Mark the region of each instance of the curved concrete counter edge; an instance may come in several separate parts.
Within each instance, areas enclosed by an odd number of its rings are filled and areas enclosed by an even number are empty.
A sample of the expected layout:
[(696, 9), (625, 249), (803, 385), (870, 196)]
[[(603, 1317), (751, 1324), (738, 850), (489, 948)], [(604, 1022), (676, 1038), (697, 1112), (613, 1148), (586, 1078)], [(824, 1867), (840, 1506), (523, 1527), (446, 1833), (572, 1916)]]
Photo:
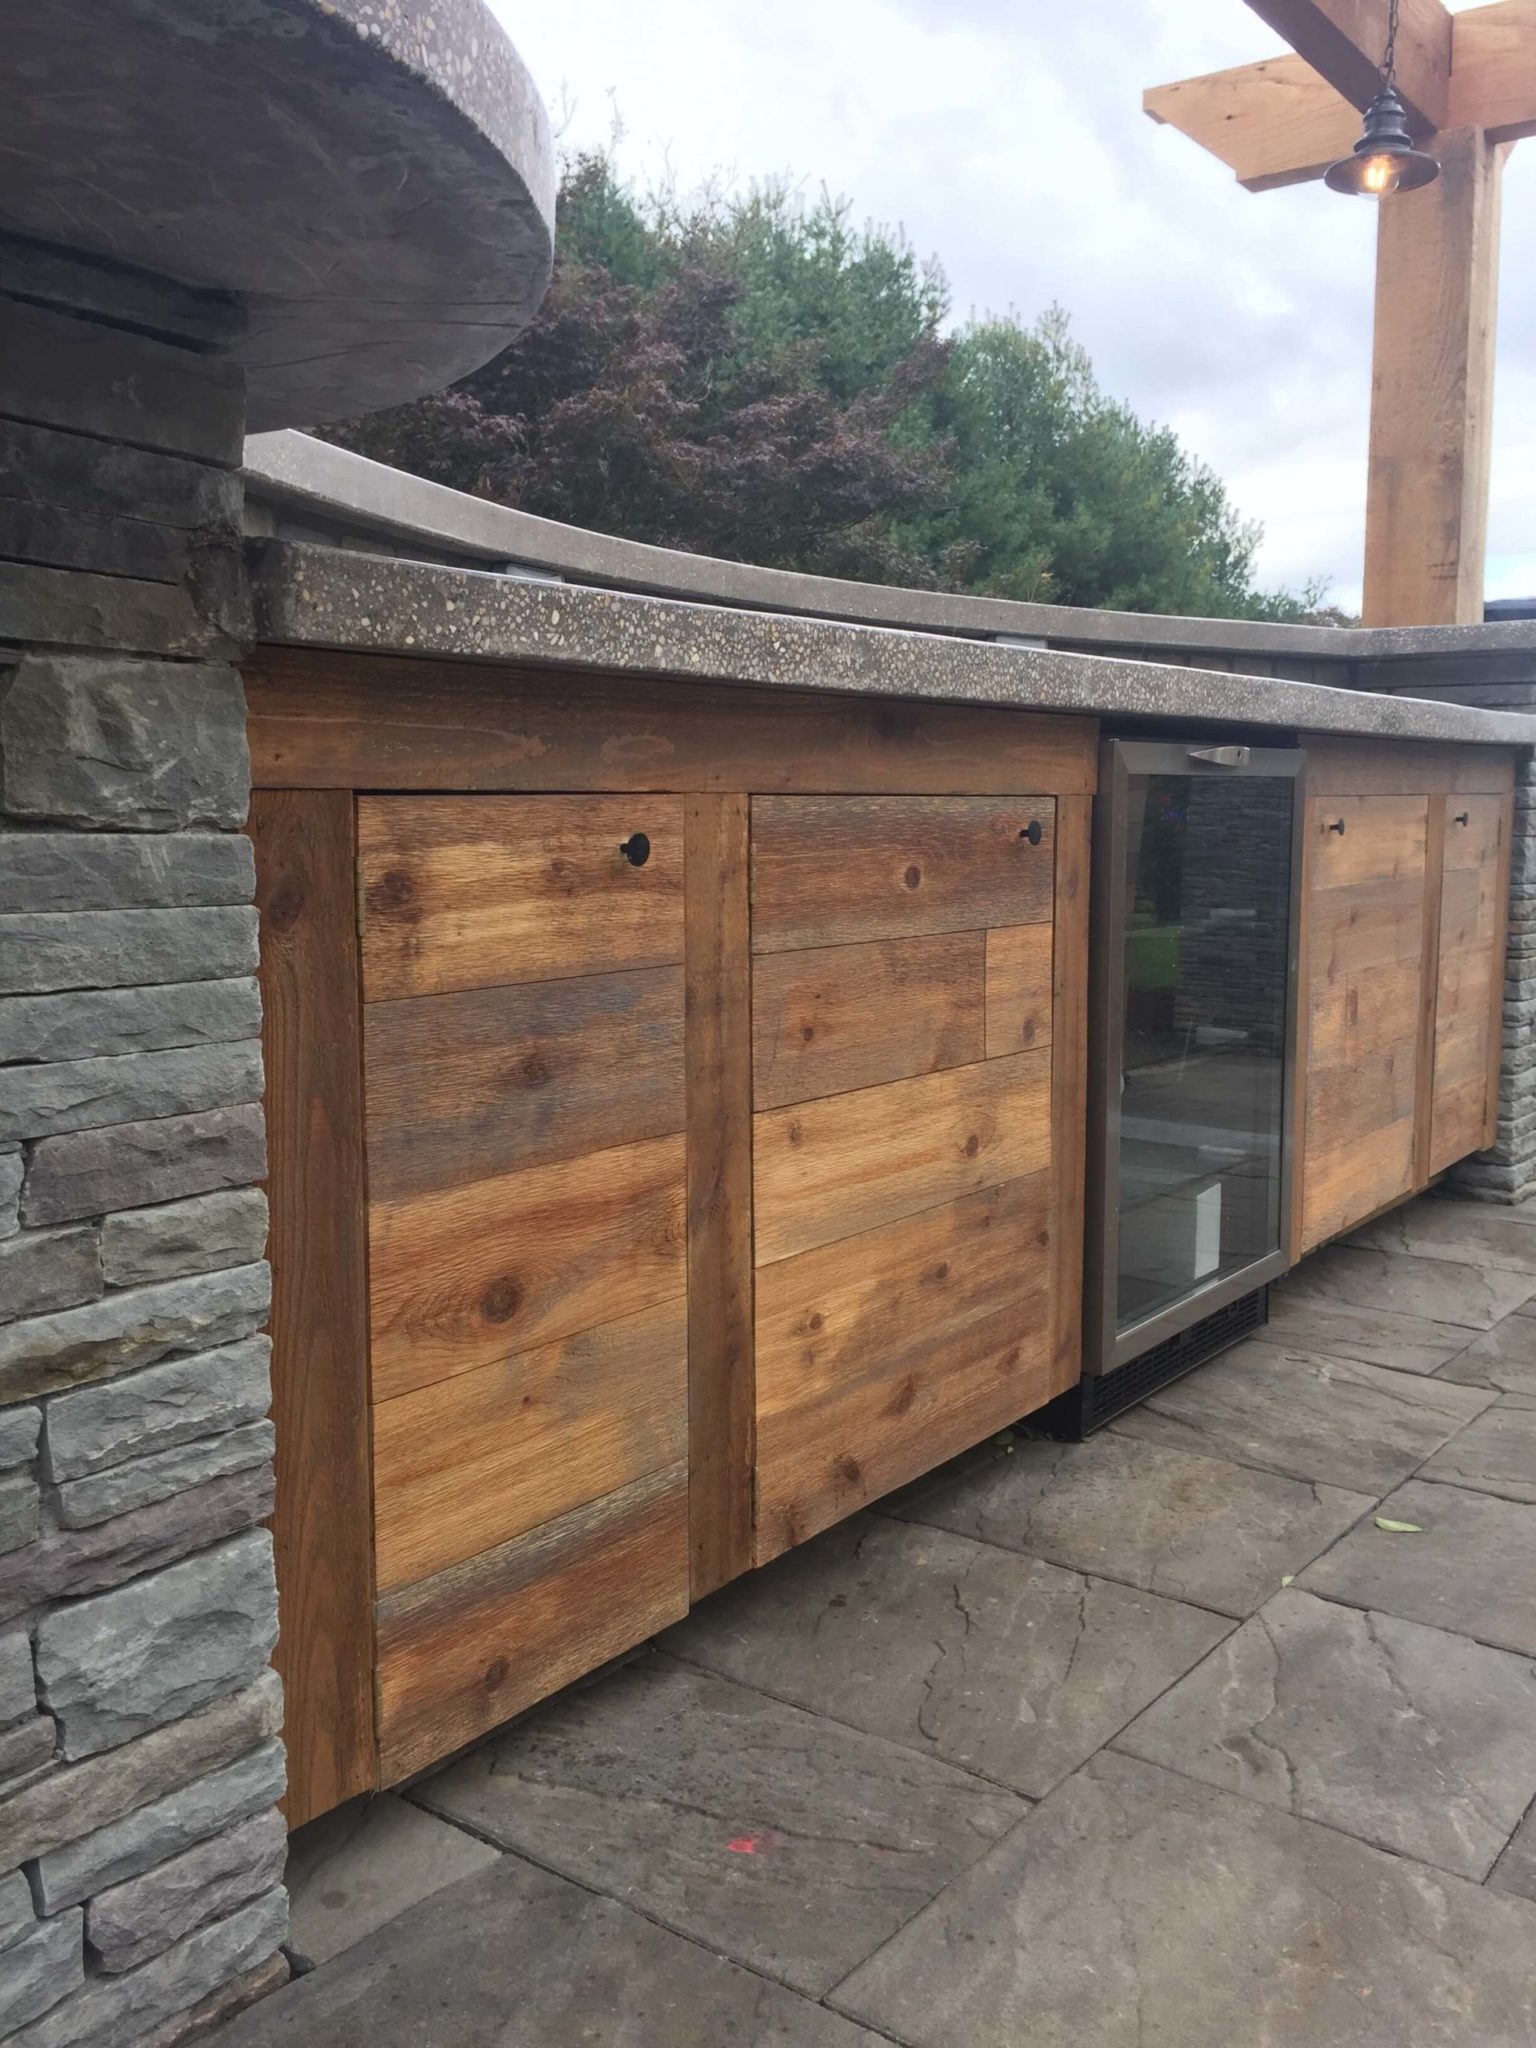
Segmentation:
[(485, 566), (511, 564), (605, 587), (774, 611), (980, 638), (1012, 637), (1130, 649), (1200, 651), (1336, 663), (1507, 652), (1536, 655), (1536, 620), (1451, 627), (1358, 629), (1139, 614), (952, 594), (846, 581), (686, 553), (570, 526), (418, 478), (300, 432), (253, 434), (245, 446), (248, 496), (362, 537), (409, 543)]
[(602, 669), (621, 673), (974, 704), (1445, 741), (1536, 745), (1536, 717), (1433, 701), (1091, 654), (1011, 646), (837, 620), (743, 610), (270, 539), (247, 542), (260, 640), (339, 649)]
[[(548, 285), (556, 174), (549, 122), (533, 80), (483, 0), (63, 0), (21, 0), (6, 15), (8, 73), (28, 89), (4, 94), (8, 172), (0, 202), (0, 229), (236, 295), (248, 318), (230, 353), (247, 370), (250, 426), (268, 428), (348, 416), (437, 390), (487, 360), (525, 325)], [(62, 36), (90, 55), (89, 78), (57, 64)]]

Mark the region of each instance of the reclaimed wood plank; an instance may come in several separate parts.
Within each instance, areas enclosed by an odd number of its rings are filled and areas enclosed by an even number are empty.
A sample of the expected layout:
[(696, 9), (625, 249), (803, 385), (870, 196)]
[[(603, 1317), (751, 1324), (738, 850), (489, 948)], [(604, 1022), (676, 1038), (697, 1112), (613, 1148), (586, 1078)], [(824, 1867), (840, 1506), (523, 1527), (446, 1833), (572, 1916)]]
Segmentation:
[(1052, 1153), (1051, 1052), (1043, 1049), (756, 1114), (754, 1121), (754, 1201), (757, 1264), (761, 1266), (1047, 1167)]
[(1438, 999), (1447, 797), (1439, 791), (1428, 799), (1428, 833), (1424, 872), (1424, 904), (1418, 1035), (1414, 1065), (1415, 1101), (1414, 1185), (1422, 1188), (1431, 1177), (1431, 1147), (1435, 1097), (1434, 1072)]
[(682, 1617), (688, 1606), (688, 1489), (686, 1464), (679, 1461), (508, 1543), (415, 1584), (385, 1593), (378, 1603), (378, 1678), (382, 1780), (395, 1784)]
[(389, 1201), (682, 1130), (684, 1121), (683, 969), (669, 967), (459, 991), (369, 1004), (364, 1009), (370, 1190), (375, 1201)]
[(906, 791), (967, 794), (1027, 790), (1085, 793), (1094, 785), (1096, 728), (1092, 719), (1001, 708), (646, 679), (584, 671), (266, 646), (244, 664), (254, 781), (259, 785), (453, 791)]
[[(361, 798), (359, 805), (359, 884), (362, 900), (364, 990), (368, 1001), (677, 964), (683, 959), (683, 808), (676, 798), (558, 797)], [(650, 851), (643, 865), (633, 865), (619, 849), (638, 831), (649, 837)]]
[(373, 1411), (378, 1586), (382, 1592), (420, 1580), (499, 1546), (687, 1457), (687, 1313), (680, 1298), (620, 1321), (599, 1326), (378, 1404)]
[[(758, 956), (753, 968), (753, 1099), (756, 1109), (771, 1108), (973, 1062), (984, 1057), (990, 936), (978, 930)], [(1048, 960), (1049, 926), (1022, 928), (1046, 933)]]
[(1402, 797), (1363, 795), (1336, 795), (1320, 809), (1310, 886), (1323, 891), (1375, 883), (1389, 883), (1424, 872), (1428, 840), (1430, 799), (1422, 794)]
[(1055, 1195), (1052, 1222), (1055, 1256), (1051, 1309), (1055, 1335), (1050, 1392), (1057, 1395), (1075, 1384), (1081, 1375), (1085, 1229), (1090, 890), (1091, 882), (1092, 798), (1076, 794), (1058, 803), (1053, 916), (1054, 929), (1051, 1064), (1051, 1162)]
[[(1044, 797), (885, 797), (762, 797), (753, 804), (752, 943), (755, 954), (1047, 921), (1051, 919), (1055, 800)], [(1038, 827), (1036, 843), (1025, 836)]]
[(273, 1660), (283, 1678), (288, 1765), (287, 1818), (294, 1827), (375, 1786), (377, 1771), (373, 1684), (373, 1559), (368, 1418), (368, 1335), (359, 966), (354, 894), (355, 816), (350, 791), (256, 792), (250, 814), (260, 916), (272, 1268), (272, 1413), (276, 1428), (276, 1502), (272, 1525), (279, 1591), (280, 1634)]
[(758, 1273), (758, 1563), (763, 1562), (1045, 1403), (1052, 1389), (1053, 1187), (1042, 1172), (767, 1266)]
[(687, 1179), (689, 1543), (691, 1592), (696, 1600), (746, 1569), (751, 1563), (754, 1458), (752, 1186), (752, 967), (749, 936), (749, 799), (738, 795), (692, 795), (685, 800), (686, 908)]
[[(1051, 923), (995, 928), (985, 934), (985, 1057), (995, 1058), (1052, 1044), (1053, 1035), (1055, 926)], [(1059, 866), (1062, 854), (1062, 832), (1059, 828), (1056, 851)]]
[(1426, 796), (1433, 793), (1499, 793), (1513, 788), (1514, 753), (1508, 748), (1421, 741), (1315, 737), (1307, 740), (1306, 788), (1308, 796), (1371, 795)]
[(1432, 1065), (1433, 1085), (1425, 1171), (1432, 1175), (1492, 1142), (1496, 1129), (1502, 1030), (1501, 1012), (1508, 888), (1510, 796), (1476, 795), (1447, 800)]
[(542, 1165), (400, 1201), (372, 1203), (368, 1215), (374, 1399), (386, 1399), (603, 1323), (619, 1320), (685, 1292), (685, 1138), (677, 1134)]

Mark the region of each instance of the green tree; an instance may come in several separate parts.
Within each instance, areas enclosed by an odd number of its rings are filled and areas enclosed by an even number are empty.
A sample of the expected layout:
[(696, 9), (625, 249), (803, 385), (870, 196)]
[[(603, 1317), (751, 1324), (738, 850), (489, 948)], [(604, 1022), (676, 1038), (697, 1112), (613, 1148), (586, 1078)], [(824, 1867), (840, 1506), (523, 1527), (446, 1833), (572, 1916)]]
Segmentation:
[(885, 228), (854, 226), (848, 204), (824, 193), (807, 205), (782, 181), (742, 195), (637, 195), (601, 153), (569, 161), (560, 190), (555, 280), (533, 324), (509, 349), (447, 393), (329, 430), (332, 439), (423, 475), (561, 520), (672, 547), (830, 574), (1072, 604), (1195, 614), (1295, 618), (1315, 615), (1320, 592), (1262, 594), (1251, 582), (1259, 529), (1236, 514), (1219, 479), (1172, 435), (1105, 397), (1059, 308), (1032, 325), (990, 316), (949, 334), (944, 273)]

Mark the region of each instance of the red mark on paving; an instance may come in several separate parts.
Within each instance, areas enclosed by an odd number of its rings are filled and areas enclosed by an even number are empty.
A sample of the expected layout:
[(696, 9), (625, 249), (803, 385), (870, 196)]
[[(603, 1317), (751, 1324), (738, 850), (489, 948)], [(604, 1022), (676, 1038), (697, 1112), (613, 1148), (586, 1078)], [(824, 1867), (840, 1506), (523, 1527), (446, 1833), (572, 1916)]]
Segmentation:
[(726, 1846), (730, 1852), (743, 1855), (755, 1855), (771, 1845), (772, 1837), (760, 1834), (748, 1834), (730, 1840)]

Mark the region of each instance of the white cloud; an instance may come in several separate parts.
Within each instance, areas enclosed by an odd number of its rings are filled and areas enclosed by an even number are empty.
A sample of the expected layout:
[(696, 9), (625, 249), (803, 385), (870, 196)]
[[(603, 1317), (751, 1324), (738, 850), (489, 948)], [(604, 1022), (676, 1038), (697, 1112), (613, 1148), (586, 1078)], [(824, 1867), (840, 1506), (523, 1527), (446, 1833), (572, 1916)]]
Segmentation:
[[(1026, 318), (1060, 301), (1108, 390), (1175, 430), (1224, 477), (1239, 508), (1266, 527), (1259, 573), (1270, 584), (1326, 575), (1340, 600), (1357, 604), (1361, 569), (1375, 214), (1316, 185), (1249, 196), (1220, 164), (1139, 111), (1143, 86), (1262, 56), (1283, 47), (1237, 0), (1095, 0), (1077, 7), (1054, 0), (684, 0), (569, 0), (562, 8), (524, 9), (493, 0), (552, 107), (569, 104), (568, 146), (605, 142), (615, 107), (625, 127), (618, 159), (642, 183), (671, 175), (684, 190), (722, 174), (742, 182), (784, 173), (849, 196), (858, 214), (902, 226), (919, 251), (941, 257), (958, 311), (1013, 308)], [(1517, 260), (1536, 227), (1536, 142), (1507, 166), (1489, 594), (1536, 594), (1536, 269)]]

